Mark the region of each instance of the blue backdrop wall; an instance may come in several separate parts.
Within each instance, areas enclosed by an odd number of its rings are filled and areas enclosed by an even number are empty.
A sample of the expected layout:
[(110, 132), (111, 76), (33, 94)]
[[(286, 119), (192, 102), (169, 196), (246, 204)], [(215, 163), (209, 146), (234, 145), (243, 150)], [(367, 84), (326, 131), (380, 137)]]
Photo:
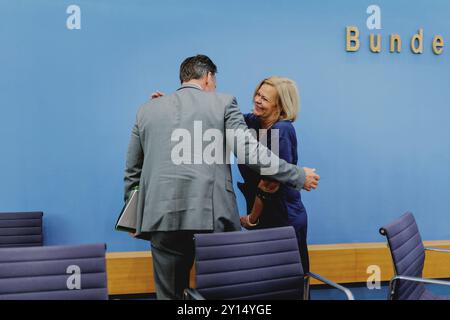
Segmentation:
[[(432, 36), (440, 33), (446, 42), (450, 41), (450, 4), (447, 0), (419, 1), (288, 1), (238, 0), (218, 1), (198, 0), (188, 1), (87, 0), (69, 1), (39, 0), (0, 0), (0, 211), (42, 210), (45, 214), (45, 244), (106, 242), (110, 251), (148, 249), (148, 244), (113, 230), (116, 217), (122, 205), (123, 173), (128, 140), (137, 109), (156, 88), (169, 93), (177, 88), (179, 63), (187, 56), (203, 53), (209, 55), (219, 67), (218, 90), (236, 95), (244, 113), (251, 110), (251, 97), (255, 86), (262, 78), (272, 75), (287, 76), (297, 81), (300, 90), (302, 111), (296, 124), (301, 165), (316, 167), (322, 178), (319, 190), (302, 195), (309, 214), (309, 243), (384, 241), (378, 234), (378, 227), (408, 210), (415, 213), (424, 239), (450, 239), (450, 53), (446, 47), (439, 57), (431, 51)], [(382, 29), (373, 31), (382, 35), (382, 53), (369, 52), (366, 8), (372, 4), (380, 5)], [(361, 49), (354, 54), (345, 51), (345, 28), (348, 24), (358, 26), (361, 33)], [(68, 30), (66, 8), (73, 3), (81, 8), (81, 30)], [(424, 54), (414, 55), (409, 48), (409, 40), (420, 28), (424, 28)], [(390, 33), (402, 35), (403, 47), (400, 54), (388, 52)], [(238, 194), (240, 210), (244, 214), (243, 198)], [(241, 178), (234, 167), (235, 181)]]

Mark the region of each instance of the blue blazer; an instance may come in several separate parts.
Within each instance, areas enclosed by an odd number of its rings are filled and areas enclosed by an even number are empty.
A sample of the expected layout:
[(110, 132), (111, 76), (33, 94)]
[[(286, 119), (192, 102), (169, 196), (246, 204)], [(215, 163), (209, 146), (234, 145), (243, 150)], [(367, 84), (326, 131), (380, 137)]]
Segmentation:
[[(297, 231), (301, 228), (306, 228), (307, 221), (306, 210), (301, 200), (301, 196), (300, 191), (282, 184), (275, 195), (275, 200), (265, 201), (263, 212), (260, 218), (259, 225), (255, 228), (267, 228), (292, 225)], [(270, 139), (271, 135), (270, 130), (279, 129), (279, 157), (289, 163), (297, 165), (298, 160), (297, 149), (297, 142), (296, 133), (291, 121), (285, 120), (280, 120), (273, 125), (268, 131), (267, 147), (271, 150), (271, 143)], [(257, 186), (261, 179), (260, 175), (244, 165), (239, 165), (239, 169), (245, 183), (238, 183), (238, 187), (245, 197), (247, 206), (247, 213), (250, 213), (254, 202)], [(259, 141), (259, 130), (261, 126), (259, 118), (251, 114), (244, 114), (244, 118), (249, 128), (256, 130)]]

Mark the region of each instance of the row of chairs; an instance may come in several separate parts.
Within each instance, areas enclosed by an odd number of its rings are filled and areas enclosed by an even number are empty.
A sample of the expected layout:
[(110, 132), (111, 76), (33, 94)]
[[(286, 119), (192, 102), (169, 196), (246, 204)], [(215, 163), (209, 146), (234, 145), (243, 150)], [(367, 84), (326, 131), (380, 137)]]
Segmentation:
[(67, 245), (61, 246), (43, 246), (43, 212), (38, 212), (0, 213), (0, 300), (104, 300), (108, 299), (105, 256), (106, 244)]
[[(303, 272), (294, 229), (290, 227), (284, 227), (246, 232), (234, 232), (202, 234), (195, 235), (196, 255), (196, 289), (189, 288), (185, 292), (185, 299), (309, 299), (309, 278), (314, 278), (339, 290), (350, 300), (354, 299), (352, 292), (348, 289), (321, 276), (312, 272)], [(94, 244), (70, 246), (43, 246), (42, 223), (42, 211), (31, 213), (0, 213), (0, 299), (108, 299), (105, 256), (106, 244)], [(414, 216), (409, 212), (398, 219), (380, 229), (380, 233), (386, 237), (393, 261), (395, 274), (390, 282), (389, 299), (399, 300), (440, 299), (449, 299), (449, 297), (435, 295), (425, 288), (424, 284), (450, 285), (447, 281), (422, 278), (426, 250), (430, 250), (449, 253), (448, 249), (424, 248)]]
[[(304, 274), (300, 260), (295, 233), (293, 227), (285, 227), (247, 232), (233, 232), (217, 234), (201, 234), (196, 236), (196, 289), (187, 289), (184, 296), (188, 299), (297, 299), (303, 295), (306, 300), (309, 296), (309, 278), (313, 277), (343, 292), (349, 300), (353, 300), (353, 295), (350, 290), (311, 272)], [(438, 280), (422, 278), (425, 258), (425, 250), (449, 253), (450, 249), (424, 248), (417, 224), (412, 213), (408, 212), (396, 220), (380, 229), (380, 233), (386, 237), (393, 261), (395, 275), (389, 283), (389, 300), (449, 300), (450, 296), (439, 296), (426, 289), (425, 284), (450, 285), (450, 282)]]

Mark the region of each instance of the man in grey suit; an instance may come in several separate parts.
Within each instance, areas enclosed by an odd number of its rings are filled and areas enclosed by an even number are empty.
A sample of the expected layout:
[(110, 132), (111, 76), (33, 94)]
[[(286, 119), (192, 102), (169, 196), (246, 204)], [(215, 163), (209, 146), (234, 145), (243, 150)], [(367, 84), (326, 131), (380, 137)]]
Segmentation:
[[(181, 87), (174, 93), (145, 103), (138, 111), (128, 150), (125, 175), (125, 199), (134, 187), (139, 186), (138, 212), (135, 236), (150, 240), (152, 253), (155, 285), (158, 299), (181, 299), (183, 291), (189, 284), (189, 275), (194, 259), (194, 247), (193, 234), (201, 232), (216, 232), (240, 230), (240, 221), (233, 186), (230, 166), (227, 160), (229, 144), (235, 145), (231, 149), (236, 154), (237, 148), (245, 146), (244, 154), (245, 162), (252, 158), (253, 146), (261, 147), (256, 140), (237, 138), (237, 145), (231, 142), (224, 132), (231, 130), (245, 134), (248, 129), (234, 97), (225, 94), (215, 93), (217, 68), (209, 58), (203, 55), (198, 55), (187, 59), (181, 64), (180, 72)], [(319, 176), (311, 169), (298, 167), (287, 163), (266, 150), (278, 163), (277, 170), (271, 174), (271, 178), (299, 189), (311, 190), (317, 187)], [(201, 145), (205, 140), (206, 132), (222, 133), (223, 141), (215, 136), (218, 157), (224, 161), (211, 162), (205, 159), (205, 148)], [(264, 168), (263, 162), (258, 160), (249, 166), (260, 173)]]

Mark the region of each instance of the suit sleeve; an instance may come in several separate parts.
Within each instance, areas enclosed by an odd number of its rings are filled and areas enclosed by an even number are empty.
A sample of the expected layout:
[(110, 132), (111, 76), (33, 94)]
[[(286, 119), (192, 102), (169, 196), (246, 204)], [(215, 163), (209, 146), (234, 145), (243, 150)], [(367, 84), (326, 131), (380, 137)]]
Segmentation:
[[(251, 134), (246, 124), (243, 116), (239, 109), (236, 99), (233, 97), (231, 103), (225, 108), (225, 123), (227, 147), (237, 156), (239, 163), (244, 163), (253, 170), (262, 175), (266, 175), (293, 188), (300, 189), (303, 187), (306, 177), (303, 169), (294, 165), (288, 163), (278, 157), (268, 149), (257, 141)], [(268, 163), (267, 159), (271, 160)]]
[(124, 199), (126, 201), (130, 192), (134, 187), (139, 186), (140, 179), (141, 175), (144, 156), (140, 138), (138, 125), (137, 121), (133, 128), (128, 148), (124, 180), (125, 186)]

